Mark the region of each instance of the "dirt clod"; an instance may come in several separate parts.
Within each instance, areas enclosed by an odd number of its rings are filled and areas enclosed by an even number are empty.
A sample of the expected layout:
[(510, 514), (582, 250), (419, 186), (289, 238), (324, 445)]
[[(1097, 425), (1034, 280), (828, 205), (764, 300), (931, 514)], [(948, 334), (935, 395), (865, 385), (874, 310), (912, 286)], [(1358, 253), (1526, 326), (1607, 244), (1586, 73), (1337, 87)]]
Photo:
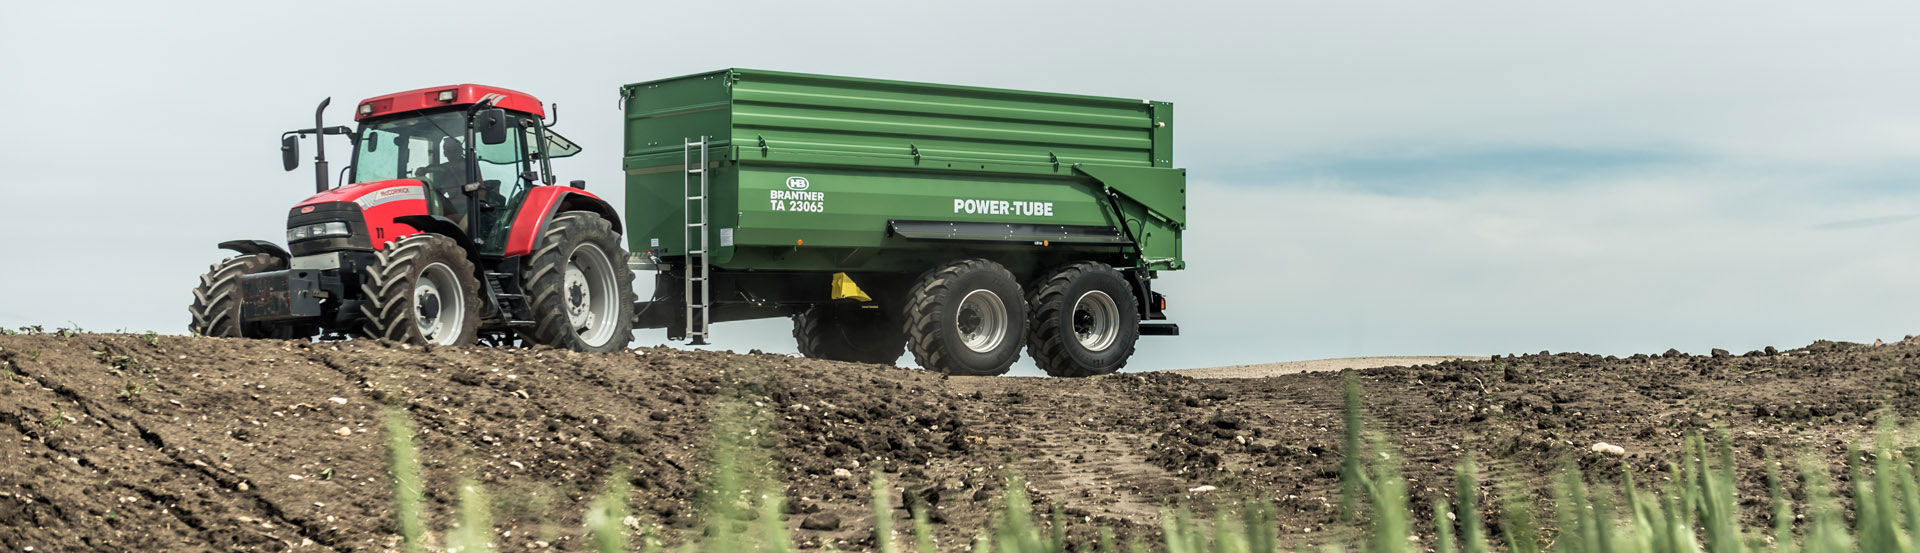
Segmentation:
[(831, 513), (815, 513), (804, 518), (800, 524), (800, 528), (804, 530), (821, 531), (831, 531), (838, 530), (841, 526), (842, 522), (839, 516)]

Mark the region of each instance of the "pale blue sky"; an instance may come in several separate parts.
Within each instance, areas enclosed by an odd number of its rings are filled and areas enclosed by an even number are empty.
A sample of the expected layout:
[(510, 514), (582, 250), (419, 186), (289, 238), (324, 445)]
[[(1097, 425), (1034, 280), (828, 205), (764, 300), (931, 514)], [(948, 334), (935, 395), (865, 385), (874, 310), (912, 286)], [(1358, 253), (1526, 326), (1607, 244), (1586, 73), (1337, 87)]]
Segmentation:
[[(479, 82), (523, 90), (560, 105), (561, 130), (587, 149), (558, 169), (619, 202), (617, 88), (620, 84), (733, 66), (1146, 98), (1176, 102), (1176, 161), (1191, 173), (1190, 271), (1166, 274), (1161, 286), (1187, 336), (1143, 339), (1135, 370), (1342, 356), (1583, 350), (1601, 353), (1800, 345), (1818, 338), (1870, 341), (1920, 330), (1920, 268), (1911, 236), (1920, 230), (1920, 75), (1911, 68), (1920, 44), (1920, 5), (1898, 2), (1759, 4), (1748, 2), (1140, 2), (746, 3), (234, 3), (12, 6), (0, 26), (0, 103), (14, 110), (0, 142), (5, 163), (0, 323), (183, 332), (190, 287), (225, 239), (280, 237), (286, 208), (311, 192), (311, 173), (278, 170), (277, 133), (308, 124), (315, 101), (335, 97), (334, 124), (349, 123), (345, 105), (375, 94), (455, 82)], [(785, 320), (718, 326), (720, 348), (793, 351)]]

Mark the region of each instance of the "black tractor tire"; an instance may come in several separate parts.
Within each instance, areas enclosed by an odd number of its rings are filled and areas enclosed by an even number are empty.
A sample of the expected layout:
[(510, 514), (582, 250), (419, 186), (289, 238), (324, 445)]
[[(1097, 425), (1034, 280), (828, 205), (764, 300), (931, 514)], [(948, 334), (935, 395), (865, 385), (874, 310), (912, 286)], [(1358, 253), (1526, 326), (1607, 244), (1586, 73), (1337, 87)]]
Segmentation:
[[(1004, 374), (1018, 358), (1026, 319), (1026, 305), (1018, 283), (1009, 271), (997, 263), (983, 259), (968, 259), (949, 263), (924, 273), (910, 289), (904, 316), (909, 349), (921, 367), (951, 375), (988, 376)], [(966, 305), (970, 297), (981, 303), (974, 306)], [(981, 343), (969, 343), (969, 337), (975, 338)]]
[(288, 269), (286, 260), (264, 254), (248, 254), (233, 257), (211, 266), (208, 272), (200, 277), (200, 283), (194, 290), (194, 301), (188, 306), (192, 319), (188, 330), (195, 335), (215, 337), (289, 339), (296, 333), (291, 327), (241, 322), (242, 313), (240, 278), (246, 275)]
[(1123, 368), (1134, 351), (1139, 336), (1137, 304), (1132, 287), (1119, 271), (1099, 262), (1078, 262), (1056, 269), (1034, 284), (1027, 301), (1031, 320), (1027, 327), (1026, 346), (1036, 365), (1049, 375), (1057, 377), (1086, 377), (1113, 373)]
[(793, 317), (794, 327), (793, 333), (800, 353), (805, 357), (840, 361), (892, 365), (899, 359), (905, 350), (906, 336), (901, 329), (902, 325), (884, 309), (866, 307), (861, 304), (845, 303), (829, 303), (816, 305)]
[(632, 339), (634, 307), (638, 300), (633, 290), (633, 272), (626, 266), (627, 254), (622, 245), (622, 239), (608, 220), (594, 213), (573, 211), (559, 214), (549, 223), (522, 267), (522, 282), (529, 298), (534, 327), (519, 331), (524, 342), (583, 352), (611, 352), (623, 350)]
[[(419, 233), (388, 242), (362, 276), (362, 289), (365, 299), (361, 306), (363, 336), (417, 345), (471, 345), (475, 343), (480, 319), (479, 283), (473, 266), (459, 242), (443, 235)], [(423, 320), (438, 329), (424, 332), (421, 327)], [(424, 295), (417, 289), (427, 286), (433, 291)]]

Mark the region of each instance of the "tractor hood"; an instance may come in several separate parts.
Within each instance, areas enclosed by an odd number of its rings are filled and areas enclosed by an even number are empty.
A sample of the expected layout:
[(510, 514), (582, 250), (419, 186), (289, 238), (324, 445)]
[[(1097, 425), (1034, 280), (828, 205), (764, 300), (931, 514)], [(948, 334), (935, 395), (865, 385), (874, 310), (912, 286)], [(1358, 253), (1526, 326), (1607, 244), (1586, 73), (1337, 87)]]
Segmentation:
[(368, 209), (380, 203), (403, 200), (425, 200), (425, 183), (416, 179), (392, 179), (351, 184), (316, 194), (298, 203), (295, 207), (303, 207), (332, 202), (354, 202), (360, 204), (361, 209)]
[[(425, 183), (414, 179), (394, 179), (353, 184), (330, 190), (311, 196), (295, 206), (289, 213), (289, 247), (296, 256), (340, 250), (384, 250), (388, 243), (401, 237), (417, 233), (418, 229), (395, 220), (405, 216), (429, 214)], [(334, 222), (344, 223), (348, 236), (299, 240), (296, 231), (305, 226), (310, 232), (315, 226)]]

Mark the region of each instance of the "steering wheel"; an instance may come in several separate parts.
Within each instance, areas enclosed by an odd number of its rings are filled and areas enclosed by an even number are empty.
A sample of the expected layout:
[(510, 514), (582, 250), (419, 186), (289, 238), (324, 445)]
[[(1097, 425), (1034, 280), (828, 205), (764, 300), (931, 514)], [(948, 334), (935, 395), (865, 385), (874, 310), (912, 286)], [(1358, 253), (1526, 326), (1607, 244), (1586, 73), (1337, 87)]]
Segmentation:
[(462, 219), (465, 212), (464, 202), (456, 198), (452, 189), (461, 186), (457, 183), (450, 184), (441, 182), (451, 179), (452, 169), (444, 166), (426, 166), (416, 170), (414, 175), (422, 180), (431, 198), (441, 206), (440, 212), (458, 221)]

